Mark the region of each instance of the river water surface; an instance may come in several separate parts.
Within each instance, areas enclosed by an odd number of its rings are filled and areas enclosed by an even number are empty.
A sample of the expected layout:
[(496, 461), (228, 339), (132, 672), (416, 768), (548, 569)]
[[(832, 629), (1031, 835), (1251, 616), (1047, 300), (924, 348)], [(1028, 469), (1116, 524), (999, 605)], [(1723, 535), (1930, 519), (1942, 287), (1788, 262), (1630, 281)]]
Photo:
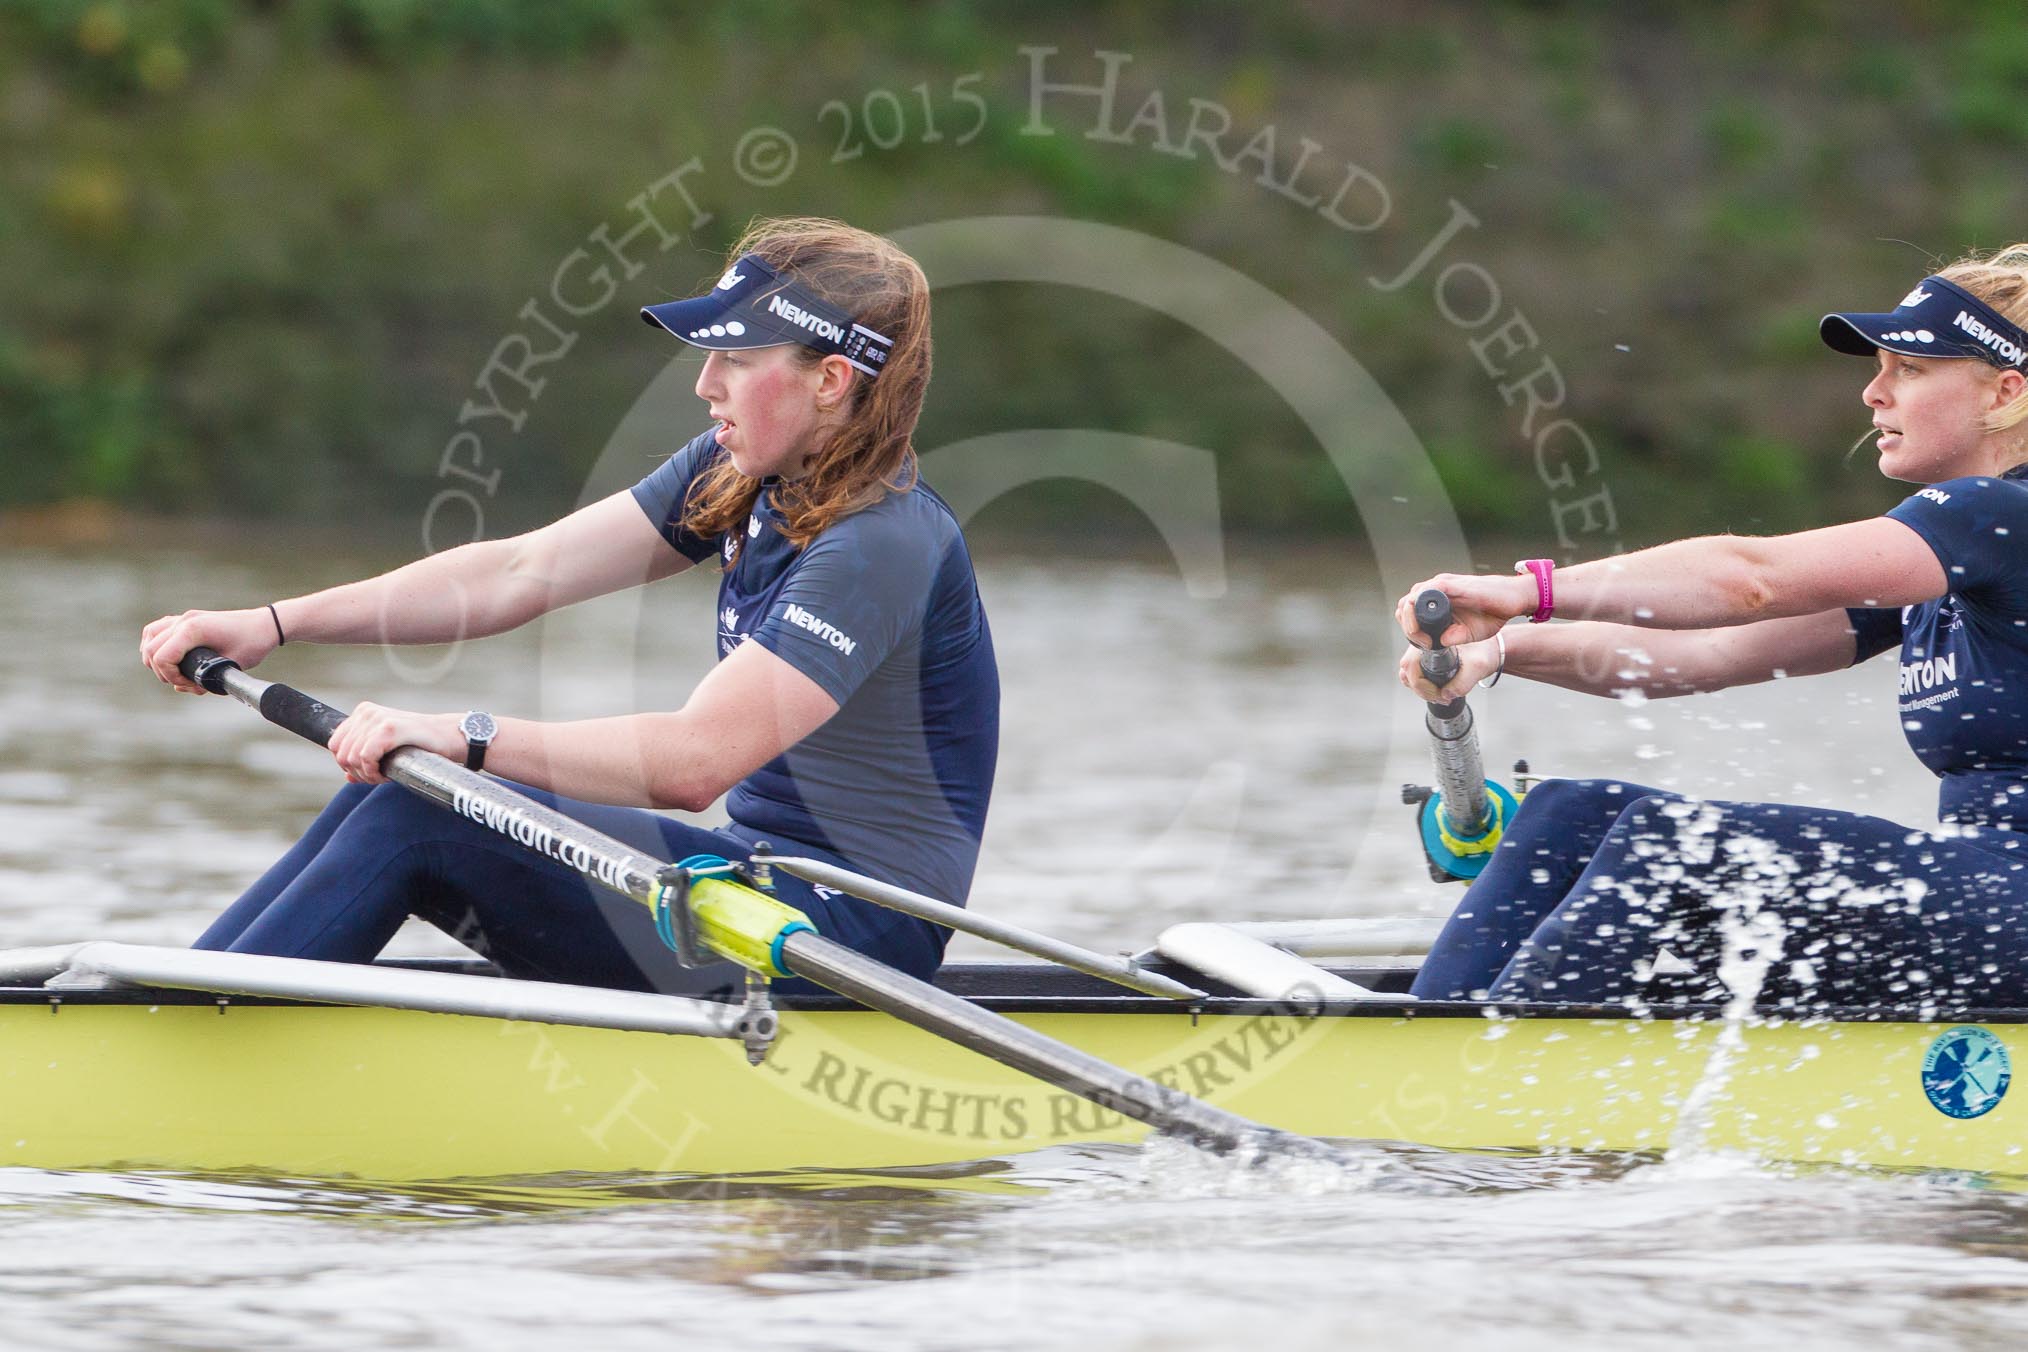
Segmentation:
[[(732, 1335), (773, 1347), (1277, 1347), (1668, 1348), (2018, 1347), (2028, 1314), (2028, 1204), (1972, 1179), (1786, 1170), (1729, 1159), (1510, 1158), (1389, 1150), (1368, 1171), (1248, 1173), (1177, 1146), (1049, 1150), (926, 1177), (824, 1175), (761, 1180), (571, 1179), (543, 1188), (377, 1187), (344, 1181), (0, 1171), (0, 1346), (66, 1348), (661, 1348)], [(1357, 552), (1238, 550), (1216, 595), (1194, 595), (1159, 562), (985, 553), (979, 566), (1007, 687), (1001, 770), (974, 906), (1102, 948), (1141, 948), (1178, 919), (1445, 914), (1457, 893), (1426, 882), (1397, 786), (1424, 773), (1415, 708), (1392, 683), (1391, 603)], [(350, 578), (397, 560), (322, 549), (56, 551), (0, 549), (0, 947), (96, 937), (184, 944), (290, 841), (339, 782), (326, 757), (225, 701), (171, 696), (137, 666), (138, 628), (166, 610), (251, 603)], [(1526, 755), (1540, 772), (1613, 775), (1716, 796), (1836, 803), (1922, 826), (1934, 822), (1933, 782), (1898, 741), (1889, 664), (1830, 677), (1637, 707), (1508, 682), (1478, 700), (1489, 766)], [(678, 703), (708, 662), (710, 582), (680, 577), (642, 597), (594, 602), (534, 630), (448, 651), (284, 649), (263, 672), (329, 699), (569, 718)], [(455, 952), (445, 938), (417, 929), (401, 951)]]

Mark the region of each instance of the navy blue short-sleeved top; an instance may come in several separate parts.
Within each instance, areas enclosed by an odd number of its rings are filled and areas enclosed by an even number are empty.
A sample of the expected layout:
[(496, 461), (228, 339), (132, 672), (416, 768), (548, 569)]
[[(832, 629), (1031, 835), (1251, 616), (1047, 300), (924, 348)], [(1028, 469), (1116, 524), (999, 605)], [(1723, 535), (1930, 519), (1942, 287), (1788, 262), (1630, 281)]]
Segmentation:
[(2028, 466), (1999, 477), (1975, 476), (1944, 481), (1919, 490), (1886, 514), (1917, 532), (1936, 554), (1951, 588), (1943, 598), (1904, 608), (1848, 610), (1857, 638), (1856, 661), (1901, 646), (1898, 710), (1908, 741), (1922, 763), (1940, 776), (1940, 816), (1947, 820), (2028, 830)]
[(677, 525), (690, 484), (724, 453), (707, 431), (634, 487), (633, 495), (670, 545), (692, 560), (727, 558), (718, 595), (717, 642), (720, 659), (744, 642), (756, 642), (820, 685), (841, 706), (835, 717), (732, 788), (725, 802), (735, 832), (778, 848), (804, 842), (844, 855), (866, 873), (962, 905), (975, 869), (997, 758), (1000, 687), (991, 638), (965, 541), (950, 507), (921, 482), (839, 520), (800, 550), (781, 531), (771, 485), (763, 489), (736, 553), (731, 538), (703, 539)]

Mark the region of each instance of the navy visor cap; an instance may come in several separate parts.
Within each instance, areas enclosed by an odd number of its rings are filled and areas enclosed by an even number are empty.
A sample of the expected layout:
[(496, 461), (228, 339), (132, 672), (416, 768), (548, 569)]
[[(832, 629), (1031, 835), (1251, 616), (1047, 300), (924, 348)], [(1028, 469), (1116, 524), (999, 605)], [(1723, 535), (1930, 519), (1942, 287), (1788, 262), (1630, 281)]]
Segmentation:
[(1832, 313), (1820, 319), (1820, 336), (1833, 350), (1870, 357), (1876, 350), (1926, 357), (1978, 359), (2004, 369), (2028, 369), (2028, 333), (1965, 290), (1939, 277), (1931, 275), (1907, 295), (1893, 311), (1877, 313)]
[(738, 350), (796, 343), (827, 354), (838, 354), (868, 376), (878, 376), (893, 345), (890, 339), (854, 322), (850, 317), (777, 273), (755, 255), (744, 255), (726, 271), (712, 290), (700, 297), (645, 306), (640, 313), (647, 324), (664, 329), (688, 344), (708, 350)]

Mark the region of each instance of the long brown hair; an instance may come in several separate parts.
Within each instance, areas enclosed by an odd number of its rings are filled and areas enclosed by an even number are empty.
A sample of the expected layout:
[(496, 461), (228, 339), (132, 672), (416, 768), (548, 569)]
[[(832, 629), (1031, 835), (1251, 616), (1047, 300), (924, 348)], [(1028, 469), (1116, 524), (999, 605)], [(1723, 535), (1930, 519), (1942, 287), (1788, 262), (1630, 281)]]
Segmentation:
[[(894, 341), (878, 379), (861, 376), (854, 381), (846, 419), (810, 457), (808, 473), (777, 484), (772, 501), (783, 517), (781, 531), (800, 549), (839, 519), (914, 485), (917, 469), (912, 439), (932, 369), (928, 283), (918, 263), (889, 240), (834, 220), (816, 217), (754, 220), (730, 250), (728, 261), (752, 254), (863, 325)], [(681, 527), (708, 540), (722, 534), (735, 543), (729, 562), (747, 537), (741, 527), (754, 508), (762, 483), (741, 473), (723, 456), (693, 482), (682, 509)], [(822, 354), (798, 344), (794, 352), (809, 365), (822, 360)]]

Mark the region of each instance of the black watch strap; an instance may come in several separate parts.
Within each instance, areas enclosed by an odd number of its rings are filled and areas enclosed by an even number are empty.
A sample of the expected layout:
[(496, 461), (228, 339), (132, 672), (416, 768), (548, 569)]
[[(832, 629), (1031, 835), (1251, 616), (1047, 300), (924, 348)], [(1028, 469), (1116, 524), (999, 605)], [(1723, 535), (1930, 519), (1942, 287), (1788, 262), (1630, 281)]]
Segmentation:
[(468, 770), (477, 771), (482, 770), (489, 746), (498, 733), (497, 723), (490, 715), (477, 711), (471, 711), (466, 714), (461, 722), (461, 728), (466, 738), (467, 752), (464, 765)]

